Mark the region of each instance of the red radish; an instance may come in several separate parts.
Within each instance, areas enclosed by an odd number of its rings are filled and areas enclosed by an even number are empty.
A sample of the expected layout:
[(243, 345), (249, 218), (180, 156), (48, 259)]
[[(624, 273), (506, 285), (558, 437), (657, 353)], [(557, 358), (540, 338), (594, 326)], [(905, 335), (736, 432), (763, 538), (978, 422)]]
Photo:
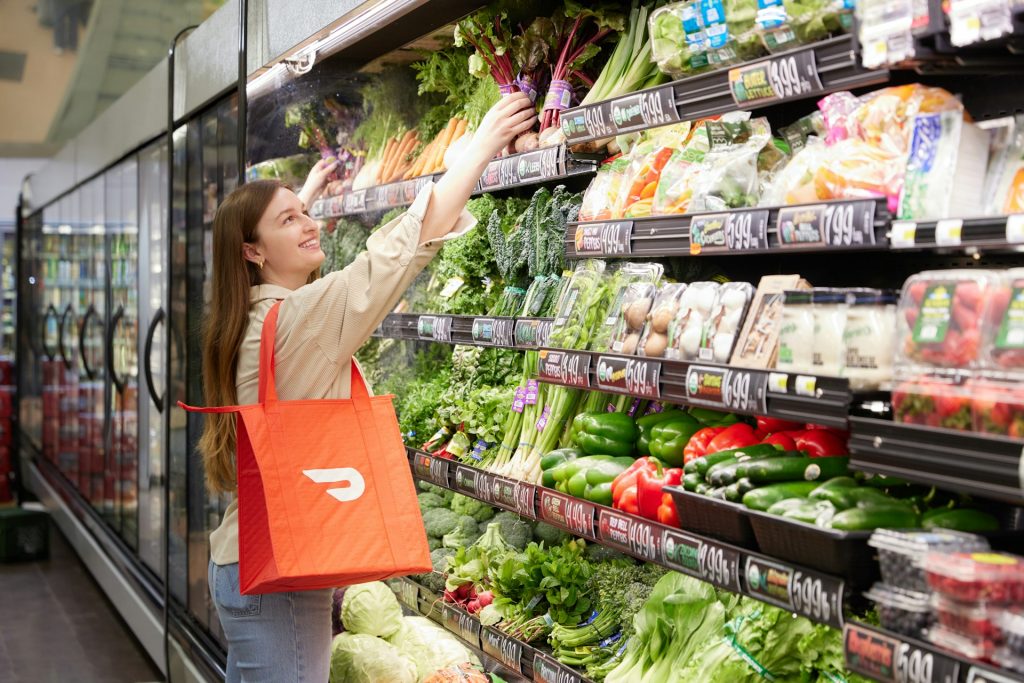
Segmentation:
[(493, 593), (490, 591), (484, 591), (479, 593), (477, 597), (479, 601), (481, 607), (487, 607), (493, 603)]
[(479, 612), (482, 608), (481, 604), (479, 600), (473, 600), (468, 603), (467, 607), (467, 611), (471, 614), (475, 614)]

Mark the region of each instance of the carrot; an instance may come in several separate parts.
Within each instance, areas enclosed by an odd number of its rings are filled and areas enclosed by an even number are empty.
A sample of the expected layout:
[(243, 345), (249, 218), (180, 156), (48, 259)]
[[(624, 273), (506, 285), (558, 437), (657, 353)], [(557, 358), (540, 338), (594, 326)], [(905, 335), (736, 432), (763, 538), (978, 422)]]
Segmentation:
[(388, 182), (392, 182), (401, 178), (400, 169), (404, 172), (408, 159), (409, 154), (415, 146), (416, 140), (416, 131), (410, 130), (403, 138), (396, 155), (396, 159), (388, 177)]
[(408, 138), (415, 134), (413, 131), (408, 131), (401, 137), (396, 136), (396, 143), (391, 156), (389, 163), (381, 180), (383, 183), (390, 182), (392, 176), (395, 170), (401, 162), (403, 158), (402, 151), (406, 143)]
[(427, 159), (431, 152), (436, 141), (432, 141), (425, 146), (416, 160), (409, 172), (409, 177), (417, 177), (423, 174), (423, 169)]
[(381, 161), (375, 181), (376, 184), (380, 184), (383, 173), (388, 163), (395, 144), (395, 139), (389, 139), (385, 147), (381, 157)]
[(641, 200), (653, 198), (658, 184), (657, 180), (649, 183), (643, 188), (640, 194), (640, 198)]
[(435, 151), (433, 161), (429, 166), (427, 172), (433, 173), (438, 171), (439, 167), (443, 165), (443, 155), (450, 144), (455, 130), (458, 124), (458, 118), (453, 117), (449, 122), (447, 127), (438, 135), (439, 143), (438, 147)]

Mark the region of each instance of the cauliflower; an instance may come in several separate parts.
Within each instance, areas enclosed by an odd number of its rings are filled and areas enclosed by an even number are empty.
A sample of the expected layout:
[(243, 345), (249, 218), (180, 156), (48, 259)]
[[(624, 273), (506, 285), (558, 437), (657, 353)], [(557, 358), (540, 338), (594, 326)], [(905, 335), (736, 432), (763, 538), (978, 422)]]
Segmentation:
[(495, 510), (488, 505), (480, 501), (460, 494), (456, 494), (453, 499), (451, 505), (452, 510), (462, 515), (467, 515), (473, 517), (478, 523), (492, 519), (495, 515)]
[(521, 551), (532, 541), (533, 529), (529, 521), (512, 512), (502, 511), (495, 516), (491, 522), (499, 524), (499, 533), (507, 544)]
[(450, 533), (456, 528), (460, 516), (448, 509), (444, 508), (433, 508), (426, 510), (423, 514), (423, 520), (425, 529), (428, 536), (436, 538), (441, 538), (446, 534)]

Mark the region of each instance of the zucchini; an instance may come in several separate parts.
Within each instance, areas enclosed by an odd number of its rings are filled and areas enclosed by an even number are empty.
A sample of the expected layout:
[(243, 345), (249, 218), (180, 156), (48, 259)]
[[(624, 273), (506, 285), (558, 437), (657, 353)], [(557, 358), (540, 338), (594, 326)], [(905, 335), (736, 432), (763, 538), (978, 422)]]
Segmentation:
[(783, 516), (786, 511), (793, 509), (806, 503), (807, 499), (797, 497), (795, 498), (788, 498), (779, 501), (770, 506), (767, 510), (768, 514)]
[(742, 460), (736, 471), (737, 478), (743, 478), (747, 477), (748, 470), (752, 463), (769, 457), (774, 458), (804, 458), (808, 456), (800, 451), (780, 451), (776, 449), (774, 453), (764, 456), (758, 455)]
[(711, 483), (712, 481), (712, 476), (716, 470), (725, 467), (738, 463), (739, 459), (735, 456), (731, 455), (723, 459), (712, 465), (705, 471), (704, 476), (706, 482)]
[(714, 488), (709, 488), (705, 495), (711, 498), (714, 498), (720, 500), (726, 500), (725, 493), (725, 487), (712, 487)]
[(895, 505), (878, 505), (866, 507), (858, 507), (839, 512), (833, 518), (830, 525), (832, 529), (848, 531), (872, 531), (878, 528), (919, 528), (919, 517), (913, 509), (905, 505), (897, 504)]
[(707, 495), (712, 488), (707, 484), (702, 482), (695, 488), (694, 493), (702, 495)]
[(801, 503), (788, 508), (781, 514), (784, 518), (796, 520), (808, 524), (822, 526), (828, 523), (836, 513), (836, 509), (829, 501), (819, 500), (804, 499)]
[(754, 510), (764, 511), (781, 501), (792, 498), (801, 499), (806, 498), (817, 486), (817, 482), (782, 482), (755, 489), (744, 494), (742, 501), (745, 506)]
[(702, 476), (697, 473), (684, 474), (683, 481), (683, 486), (686, 491), (694, 492), (704, 481)]
[(724, 493), (726, 500), (737, 503), (741, 502), (742, 495), (740, 491), (738, 481), (724, 487)]
[(739, 479), (736, 483), (741, 494), (744, 495), (750, 491), (756, 489), (756, 485), (747, 478), (746, 477)]
[(967, 532), (978, 532), (997, 531), (1000, 527), (998, 520), (991, 514), (978, 510), (972, 509), (944, 510), (938, 513), (926, 515), (923, 521), (923, 527), (927, 529), (935, 529), (939, 528)]
[(802, 480), (812, 482), (839, 476), (847, 475), (849, 458), (845, 456), (837, 457), (804, 458), (782, 457), (768, 458), (751, 463), (746, 470), (746, 475), (755, 483), (766, 483)]
[(760, 455), (765, 456), (776, 454), (780, 451), (770, 444), (757, 444), (752, 446), (722, 451), (697, 458), (684, 465), (684, 473), (698, 472), (705, 476), (713, 465), (720, 463), (730, 458), (737, 457), (744, 455), (752, 457)]

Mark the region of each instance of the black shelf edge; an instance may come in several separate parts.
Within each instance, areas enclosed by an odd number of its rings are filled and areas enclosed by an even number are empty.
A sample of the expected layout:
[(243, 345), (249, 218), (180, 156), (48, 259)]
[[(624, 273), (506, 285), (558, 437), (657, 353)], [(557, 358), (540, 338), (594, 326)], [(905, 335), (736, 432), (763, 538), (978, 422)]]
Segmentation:
[[(735, 111), (818, 97), (839, 90), (850, 90), (886, 82), (890, 75), (885, 69), (871, 70), (860, 67), (855, 35), (849, 33), (779, 54), (760, 58), (730, 68), (694, 76), (612, 99), (566, 110), (561, 113), (562, 127), (570, 146), (611, 137), (621, 133), (633, 132)], [(730, 72), (766, 66), (766, 77), (772, 61), (778, 63), (792, 59), (792, 68), (813, 66), (818, 83), (808, 82), (802, 93), (750, 101), (737, 104), (730, 85)], [(623, 112), (637, 112), (631, 115)]]
[(898, 423), (874, 418), (851, 417), (850, 464), (853, 468), (898, 477), (947, 489), (1020, 505), (1024, 504), (1022, 457), (1024, 441), (1003, 437)]
[(884, 683), (895, 681), (930, 681), (934, 683), (1024, 683), (1024, 676), (1016, 673), (962, 657), (929, 643), (856, 621), (849, 621), (844, 628), (844, 652), (847, 669), (870, 679)]
[[(534, 514), (525, 516), (548, 523), (574, 535), (616, 550), (642, 561), (649, 562), (683, 573), (729, 591), (756, 599), (802, 615), (818, 623), (841, 629), (844, 623), (843, 605), (847, 596), (847, 585), (843, 579), (684, 530), (671, 527), (605, 506), (578, 499), (545, 487), (509, 479), (460, 462), (436, 457), (415, 448), (406, 448), (414, 477), (504, 509), (522, 512), (524, 501), (532, 500)], [(520, 494), (505, 492), (496, 497), (492, 492), (502, 490), (501, 481), (520, 486)], [(755, 581), (761, 588), (751, 587)]]
[(890, 249), (902, 251), (945, 249), (1012, 250), (1024, 250), (1024, 214), (1005, 215), (920, 221), (904, 220), (893, 220), (889, 233)]
[(477, 316), (436, 314), (401, 313), (387, 315), (380, 328), (380, 337), (407, 340), (483, 346), (523, 350), (535, 349), (545, 340), (553, 322), (551, 318)]
[[(564, 144), (518, 153), (491, 160), (473, 191), (473, 195), (510, 190), (516, 188), (557, 182), (595, 173), (603, 155), (578, 154), (568, 153)], [(434, 174), (343, 193), (333, 197), (317, 199), (310, 213), (313, 218), (329, 219), (390, 210), (411, 205), (418, 193), (426, 184), (439, 178), (443, 174)]]

